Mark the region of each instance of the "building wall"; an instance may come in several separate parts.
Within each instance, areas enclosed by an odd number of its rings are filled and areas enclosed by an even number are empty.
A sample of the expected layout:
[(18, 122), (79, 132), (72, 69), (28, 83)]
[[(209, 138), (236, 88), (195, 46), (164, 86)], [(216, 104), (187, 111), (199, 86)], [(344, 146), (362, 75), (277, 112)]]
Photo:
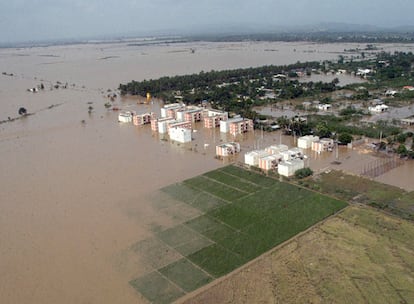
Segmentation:
[(266, 157), (271, 155), (270, 153), (265, 151), (266, 150), (255, 150), (257, 151), (252, 151), (245, 154), (245, 164), (252, 166), (259, 166), (259, 162), (260, 158)]
[(278, 166), (278, 174), (284, 176), (288, 177), (293, 176), (297, 169), (298, 170), (304, 168), (304, 161), (302, 160), (291, 160), (293, 161), (289, 161), (281, 162)]
[(229, 128), (229, 122), (227, 121), (220, 121), (220, 132), (224, 133), (228, 133), (230, 129)]
[(249, 119), (244, 119), (243, 121), (237, 122), (233, 122), (229, 124), (229, 130), (230, 134), (234, 135), (240, 134), (254, 130), (253, 129), (253, 121)]
[(128, 123), (132, 122), (133, 118), (132, 119), (132, 114), (130, 112), (126, 112), (124, 113), (120, 113), (118, 116), (118, 120), (119, 122)]
[(319, 153), (324, 151), (328, 151), (329, 148), (333, 148), (333, 140), (331, 139), (321, 139), (321, 140), (313, 142), (312, 143), (312, 150), (317, 152)]
[(146, 114), (134, 115), (133, 117), (133, 121), (134, 125), (142, 125), (151, 123), (151, 119), (156, 116), (153, 114), (155, 113), (144, 113)]
[(191, 133), (192, 131), (190, 129), (178, 127), (174, 127), (169, 129), (169, 135), (171, 140), (183, 143), (191, 142), (192, 138), (191, 137)]
[(300, 148), (304, 149), (308, 149), (312, 147), (312, 142), (320, 140), (318, 136), (303, 136), (298, 138), (298, 142), (297, 146)]
[(232, 143), (228, 143), (216, 146), (216, 155), (222, 157), (226, 157), (240, 152), (240, 144), (236, 142), (230, 142)]
[(220, 127), (220, 122), (223, 120), (225, 120), (225, 116), (210, 116), (212, 117), (208, 117), (204, 118), (204, 127), (207, 128), (215, 128)]
[(276, 169), (278, 165), (278, 159), (272, 155), (270, 156), (259, 159), (259, 168), (261, 168), (263, 170), (267, 171)]
[(273, 145), (266, 148), (265, 147), (265, 151), (270, 152), (272, 154), (279, 154), (284, 151), (287, 151), (289, 149), (287, 145), (279, 144), (281, 145)]

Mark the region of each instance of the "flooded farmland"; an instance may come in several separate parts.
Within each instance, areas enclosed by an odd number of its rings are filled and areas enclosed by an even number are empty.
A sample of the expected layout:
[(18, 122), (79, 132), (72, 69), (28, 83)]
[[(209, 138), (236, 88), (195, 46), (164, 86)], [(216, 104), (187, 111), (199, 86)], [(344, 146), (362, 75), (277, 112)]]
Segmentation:
[[(104, 107), (109, 90), (114, 91), (120, 83), (163, 76), (272, 64), (287, 64), (299, 61), (334, 59), (345, 49), (362, 47), (357, 44), (274, 43), (267, 42), (217, 43), (200, 42), (169, 45), (135, 46), (124, 43), (114, 44), (93, 44), (12, 49), (0, 49), (0, 67), (8, 75), (0, 74), (0, 121), (16, 118), (19, 107), (24, 107), (33, 115), (0, 124), (0, 303), (146, 303), (127, 283), (146, 268), (135, 256), (129, 256), (129, 248), (134, 244), (152, 236), (154, 226), (169, 227), (183, 219), (172, 212), (162, 212), (151, 200), (151, 194), (162, 187), (222, 166), (223, 162), (214, 159), (214, 144), (231, 139), (223, 136), (216, 130), (206, 130), (197, 125), (192, 144), (181, 146), (162, 140), (152, 133), (149, 127), (139, 127), (117, 123), (117, 112), (109, 111)], [(255, 132), (240, 138), (243, 151), (280, 142), (290, 144), (293, 139), (274, 133)], [(340, 148), (339, 158), (343, 161), (339, 167), (358, 173), (368, 154)], [(161, 101), (155, 100), (153, 104), (137, 104), (137, 98), (117, 98), (114, 105), (125, 110), (130, 109), (142, 112), (159, 109)], [(406, 166), (395, 169), (380, 177), (384, 182), (395, 181), (397, 175), (410, 187), (413, 162)], [(311, 157), (310, 164), (315, 170), (323, 170), (330, 165), (335, 156), (331, 154)], [(396, 45), (381, 45), (386, 50), (408, 50), (412, 46)], [(26, 90), (44, 83), (45, 89), (33, 94)], [(54, 87), (57, 82), (62, 84), (58, 90)], [(192, 216), (191, 210), (187, 210), (187, 215)]]

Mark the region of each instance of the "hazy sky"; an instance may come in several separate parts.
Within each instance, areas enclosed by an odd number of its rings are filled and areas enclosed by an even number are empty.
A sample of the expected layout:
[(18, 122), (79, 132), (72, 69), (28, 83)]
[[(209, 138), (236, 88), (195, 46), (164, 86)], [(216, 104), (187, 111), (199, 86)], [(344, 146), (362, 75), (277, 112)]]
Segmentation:
[(158, 31), (198, 29), (212, 25), (223, 25), (224, 31), (229, 24), (246, 25), (261, 25), (286, 26), (314, 24), (322, 22), (339, 22), (385, 26), (413, 25), (414, 1), (410, 0), (258, 0), (99, 0), (0, 0), (0, 42), (6, 43), (15, 41), (85, 37), (99, 35), (106, 35), (139, 33), (143, 34)]

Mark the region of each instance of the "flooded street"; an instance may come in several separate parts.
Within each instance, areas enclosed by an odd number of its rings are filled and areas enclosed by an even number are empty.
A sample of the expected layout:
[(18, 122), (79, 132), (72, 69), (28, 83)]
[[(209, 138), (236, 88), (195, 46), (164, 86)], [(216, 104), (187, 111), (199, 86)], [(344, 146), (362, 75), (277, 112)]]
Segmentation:
[[(178, 145), (162, 140), (152, 133), (149, 126), (140, 127), (116, 122), (119, 113), (105, 109), (108, 89), (115, 90), (120, 83), (163, 76), (271, 64), (287, 64), (299, 61), (334, 59), (345, 49), (362, 47), (358, 44), (333, 44), (252, 42), (234, 43), (204, 43), (200, 42), (157, 46), (129, 46), (125, 44), (94, 44), (16, 49), (0, 49), (0, 64), (2, 71), (14, 76), (0, 75), (0, 122), (18, 116), (18, 107), (25, 107), (31, 116), (0, 124), (0, 303), (147, 303), (128, 283), (146, 267), (125, 254), (133, 244), (151, 236), (155, 226), (169, 226), (183, 220), (173, 214), (160, 212), (147, 198), (157, 189), (219, 167), (225, 163), (214, 159), (215, 144), (233, 139), (220, 134), (219, 130), (208, 130), (196, 126), (195, 139), (190, 145)], [(280, 136), (278, 132), (262, 134), (259, 130), (240, 138), (243, 152), (279, 142), (289, 144), (294, 138)], [(337, 167), (357, 173), (368, 155), (341, 149), (339, 156), (343, 163)], [(380, 177), (383, 182), (395, 181), (397, 175), (412, 191), (412, 161), (409, 165), (397, 168)], [(114, 104), (122, 109), (135, 110), (139, 113), (159, 109), (159, 103), (137, 105), (137, 98), (118, 98)], [(310, 166), (316, 170), (324, 170), (332, 161), (335, 156), (331, 153), (325, 156), (312, 156)], [(26, 90), (41, 84), (45, 84), (45, 90), (33, 94)], [(412, 46), (388, 45), (385, 50), (407, 50)], [(65, 89), (53, 89), (57, 81), (69, 86)], [(88, 113), (90, 105), (94, 109)]]

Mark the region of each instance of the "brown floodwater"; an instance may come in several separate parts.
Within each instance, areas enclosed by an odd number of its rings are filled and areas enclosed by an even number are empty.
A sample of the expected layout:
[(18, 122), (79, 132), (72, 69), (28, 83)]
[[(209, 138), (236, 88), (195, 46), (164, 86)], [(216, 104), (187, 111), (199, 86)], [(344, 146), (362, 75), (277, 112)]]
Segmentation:
[[(137, 242), (151, 237), (155, 226), (167, 227), (180, 221), (180, 217), (159, 210), (148, 198), (153, 192), (162, 187), (219, 167), (226, 163), (214, 159), (214, 144), (233, 139), (214, 130), (205, 130), (199, 125), (195, 125), (194, 140), (190, 145), (172, 144), (151, 133), (149, 126), (136, 127), (131, 124), (118, 124), (116, 112), (106, 110), (104, 106), (108, 89), (116, 89), (121, 82), (203, 71), (275, 64), (286, 64), (298, 61), (334, 59), (345, 49), (361, 47), (357, 44), (336, 44), (244, 42), (240, 43), (188, 43), (163, 46), (129, 46), (125, 44), (75, 45), (17, 49), (0, 49), (0, 72), (13, 73), (13, 76), (0, 75), (0, 121), (16, 117), (18, 108), (23, 106), (33, 115), (0, 125), (0, 303), (146, 303), (127, 282), (145, 272), (145, 265), (131, 257), (128, 249)], [(294, 138), (256, 131), (238, 138), (244, 151), (276, 143), (292, 144)], [(338, 157), (343, 160), (340, 166), (357, 173), (361, 163), (372, 156), (349, 150), (341, 150)], [(114, 103), (117, 107), (144, 112), (159, 109), (160, 101), (148, 104), (137, 104), (137, 98), (117, 98)], [(384, 181), (409, 180), (413, 168), (412, 163), (389, 172)], [(313, 155), (309, 162), (312, 168), (322, 171), (331, 166), (334, 155)], [(397, 45), (382, 45), (388, 50), (408, 50), (411, 46)], [(26, 90), (40, 84), (45, 83), (45, 90), (33, 94)], [(50, 89), (58, 81), (69, 84), (67, 89)], [(194, 210), (187, 210), (187, 215), (196, 214)], [(88, 113), (88, 106), (94, 107), (92, 113)]]

